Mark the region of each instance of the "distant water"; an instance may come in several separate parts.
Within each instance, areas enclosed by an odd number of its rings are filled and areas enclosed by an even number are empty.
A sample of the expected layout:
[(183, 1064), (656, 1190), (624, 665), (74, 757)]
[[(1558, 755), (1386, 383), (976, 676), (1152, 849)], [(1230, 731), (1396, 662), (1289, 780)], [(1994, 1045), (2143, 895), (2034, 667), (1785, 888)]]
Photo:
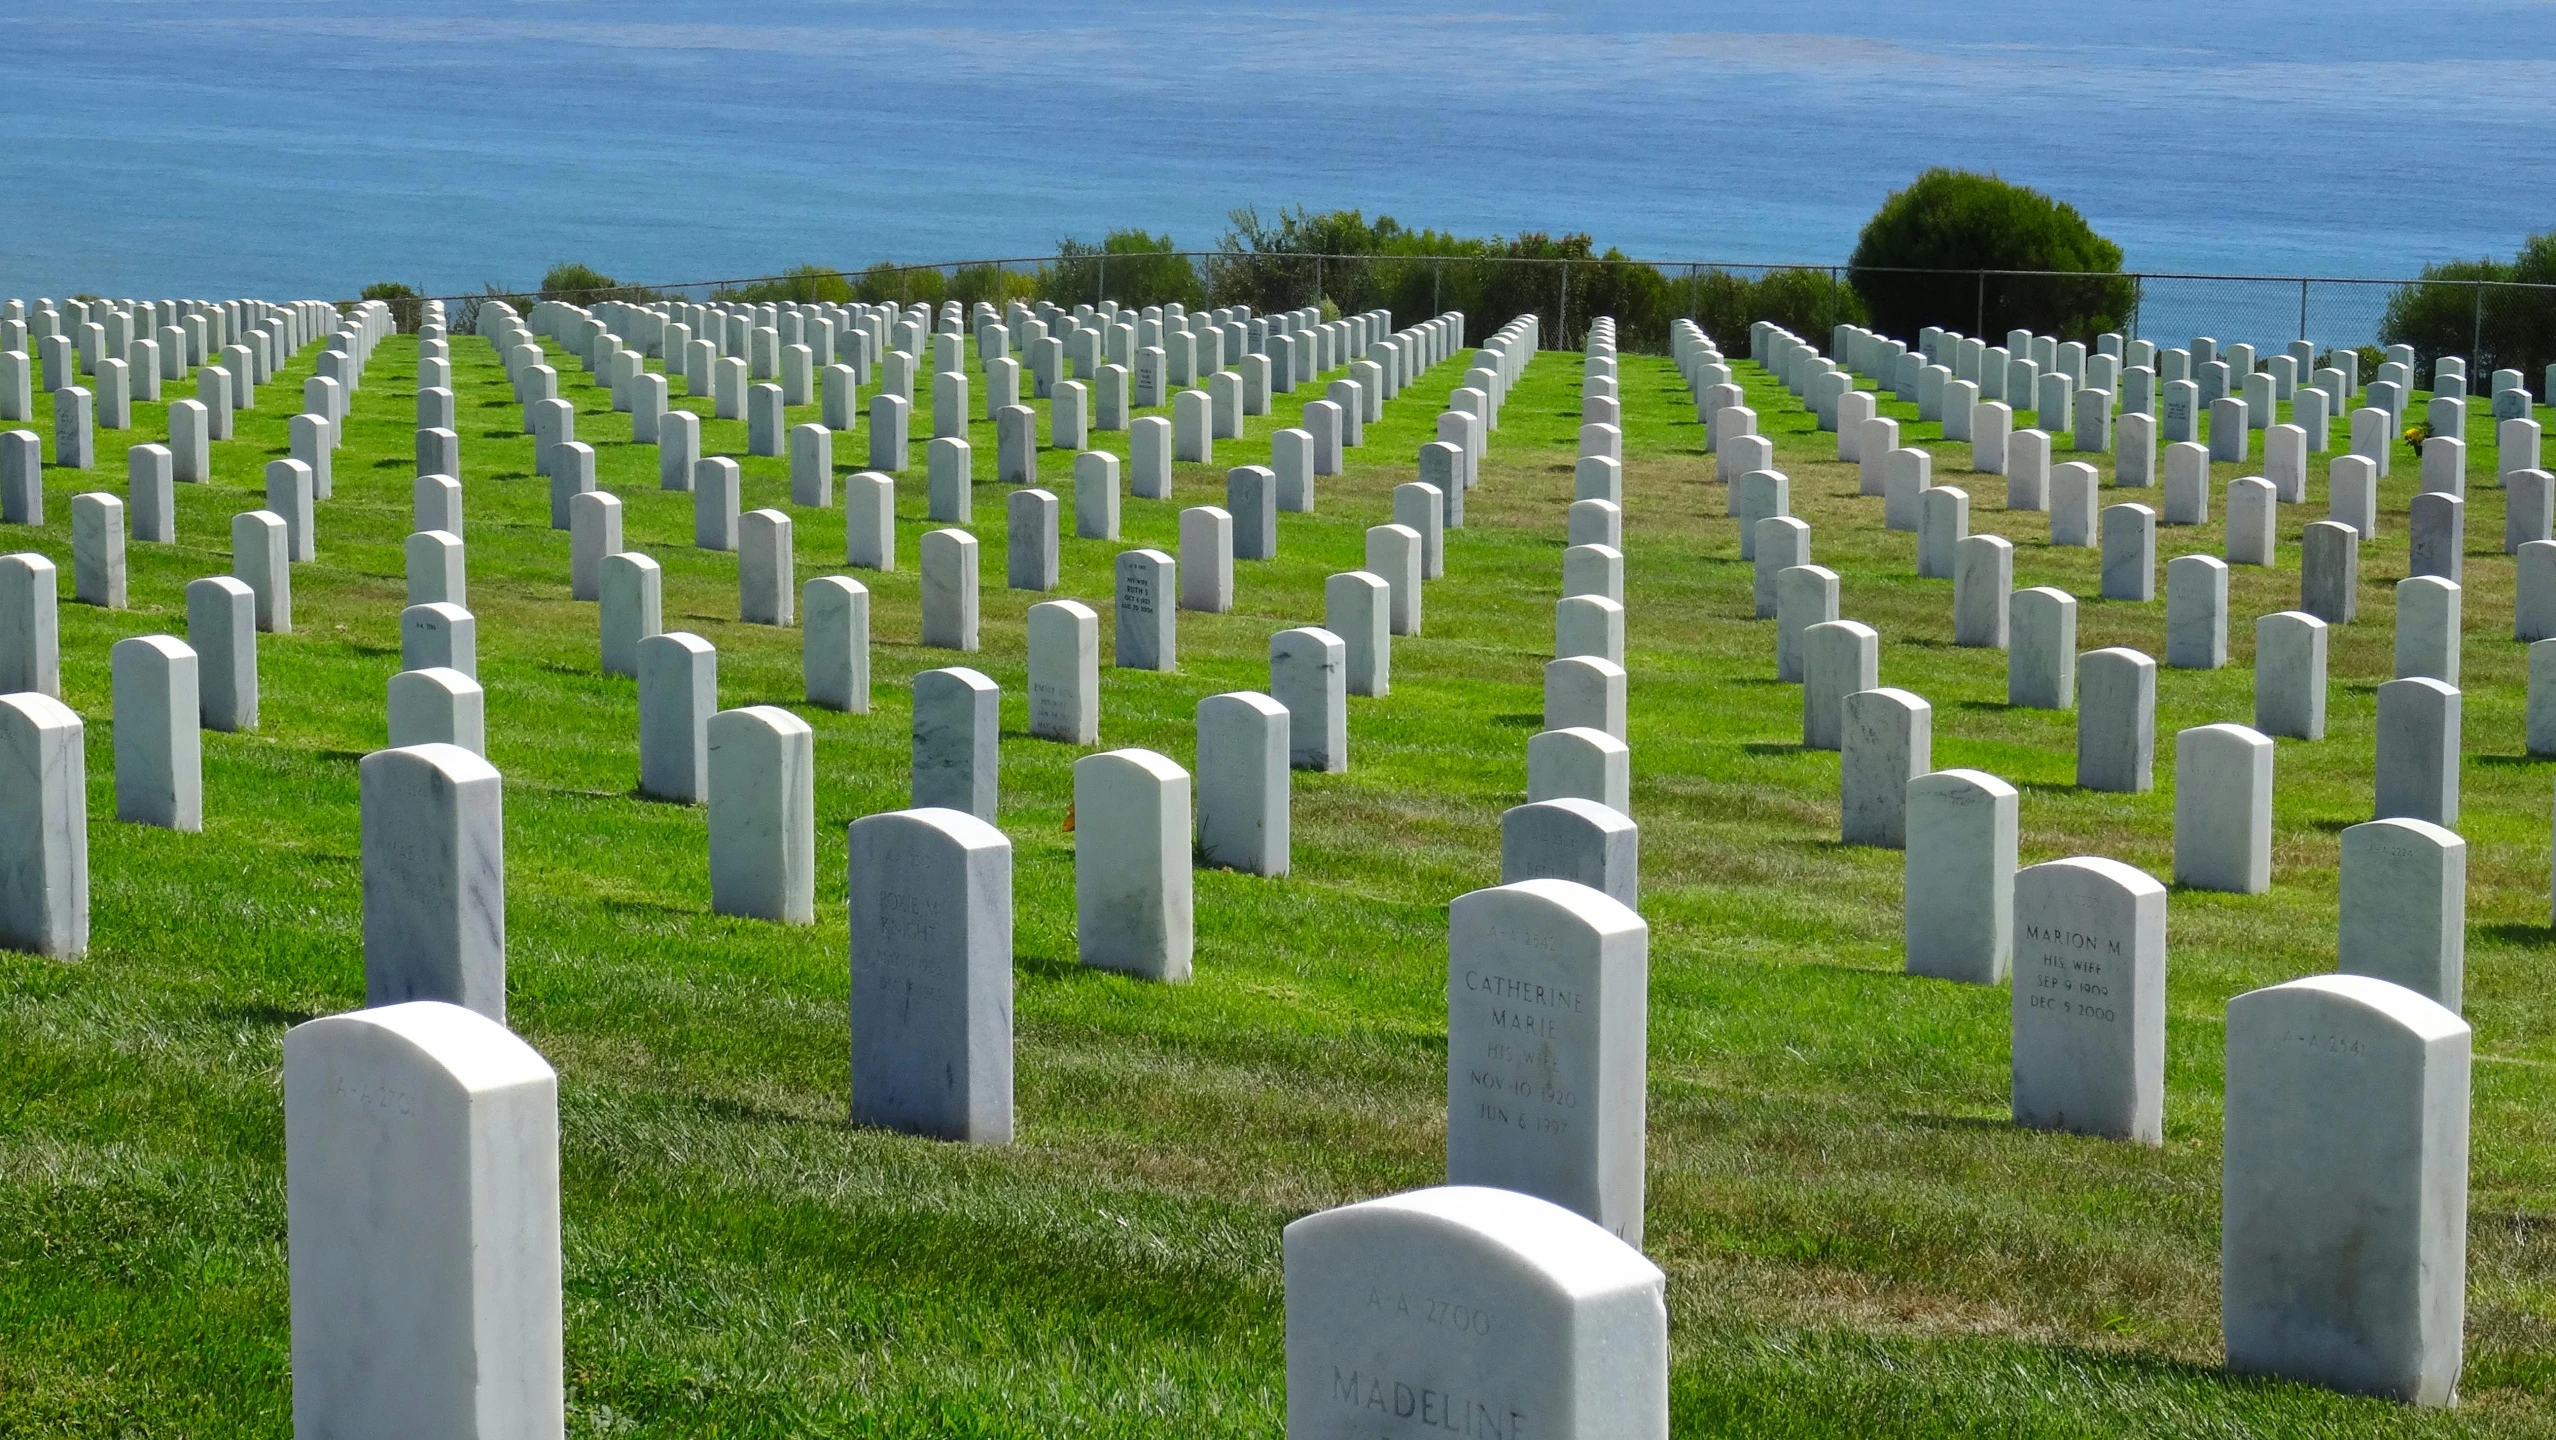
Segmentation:
[(0, 10), (0, 294), (344, 295), (385, 278), (443, 293), (531, 283), (551, 261), (579, 259), (626, 279), (662, 282), (766, 273), (788, 265), (1036, 254), (1131, 223), (1210, 247), (1233, 206), (1351, 207), (1462, 233), (1583, 230), (1640, 258), (1735, 261), (1841, 260), (1881, 197), (1930, 163), (1990, 168), (2074, 202), (2143, 269), (2398, 275), (2436, 258), (2508, 253), (2529, 230), (2556, 225), (2556, 10), (2544, 3), (2323, 4), (1733, 4), (1627, 0), (1507, 9), (1352, 0), (1040, 7), (955, 0), (932, 4), (416, 3), (406, 0), (83, 0)]

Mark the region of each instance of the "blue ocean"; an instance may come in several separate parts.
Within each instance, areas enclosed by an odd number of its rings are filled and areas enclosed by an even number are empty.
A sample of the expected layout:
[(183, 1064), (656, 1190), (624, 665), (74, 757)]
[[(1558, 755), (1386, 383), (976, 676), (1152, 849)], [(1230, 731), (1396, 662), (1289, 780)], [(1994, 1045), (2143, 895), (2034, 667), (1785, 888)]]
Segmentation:
[(2402, 276), (2435, 259), (2509, 253), (2531, 230), (2556, 226), (2556, 7), (2546, 3), (2053, 5), (2002, 0), (1954, 5), (1654, 3), (1445, 7), (1372, 0), (1052, 6), (828, 0), (778, 5), (375, 0), (85, 0), (0, 11), (0, 294), (348, 295), (378, 279), (448, 294), (527, 284), (562, 259), (653, 284), (763, 274), (788, 266), (1034, 255), (1129, 224), (1208, 248), (1235, 207), (1353, 207), (1463, 234), (1585, 231), (1633, 256), (1676, 261), (1836, 262), (1883, 196), (1930, 164), (1990, 169), (2073, 202), (2143, 270)]

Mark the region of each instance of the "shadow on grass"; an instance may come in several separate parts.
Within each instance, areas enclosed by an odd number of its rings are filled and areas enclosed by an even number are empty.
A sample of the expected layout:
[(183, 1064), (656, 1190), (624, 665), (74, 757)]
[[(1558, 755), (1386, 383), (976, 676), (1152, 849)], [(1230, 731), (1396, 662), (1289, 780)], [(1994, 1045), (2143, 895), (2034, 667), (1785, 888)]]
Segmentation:
[(1966, 1116), (1916, 1111), (1895, 1111), (1892, 1116), (1896, 1121), (1915, 1129), (1986, 1134), (2030, 1133), (2015, 1124), (2011, 1117)]
[(210, 1006), (206, 1012), (211, 1018), (258, 1027), (290, 1028), (317, 1018), (317, 1013), (263, 1003)]
[(1077, 960), (1015, 952), (1013, 963), (1017, 973), (1054, 982), (1090, 981), (1112, 973), (1084, 965)]
[(413, 461), (395, 456), (375, 461), (372, 468), (396, 470), (415, 463)]
[[(704, 808), (700, 802), (689, 801), (651, 794), (636, 786), (620, 792), (583, 792), (598, 798), (616, 798), (651, 805), (665, 806), (682, 809), (695, 809)], [(697, 913), (688, 909), (684, 913)]]
[(607, 897), (600, 904), (607, 914), (672, 916), (687, 919), (701, 918), (710, 912), (698, 904), (686, 904)]
[(690, 1108), (709, 1119), (776, 1126), (843, 1128), (849, 1123), (839, 1116), (818, 1117), (793, 1113), (728, 1097), (695, 1094), (688, 1097)]
[(2556, 763), (2556, 757), (2525, 754), (2514, 755), (2471, 755), (2467, 757), (2470, 762), (2485, 765), (2507, 767), (2527, 767)]
[(2535, 924), (2505, 923), (2496, 925), (2478, 927), (2477, 934), (2501, 943), (2523, 949), (2556, 950), (2556, 927)]
[(1491, 717), (1491, 724), (1512, 728), (1527, 728), (1541, 731), (1543, 727), (1543, 716), (1537, 713), (1523, 712), (1500, 713)]

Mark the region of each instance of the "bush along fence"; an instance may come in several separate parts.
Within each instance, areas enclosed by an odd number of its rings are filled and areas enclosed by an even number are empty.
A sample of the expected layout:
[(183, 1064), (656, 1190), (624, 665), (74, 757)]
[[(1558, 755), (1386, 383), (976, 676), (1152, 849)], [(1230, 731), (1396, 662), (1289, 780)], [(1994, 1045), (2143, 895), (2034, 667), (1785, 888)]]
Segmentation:
[(479, 295), (447, 296), (467, 329), (480, 302), (502, 298), (520, 310), (536, 301), (820, 301), (922, 304), (1050, 300), (1058, 304), (1249, 306), (1265, 313), (1313, 305), (1349, 314), (1379, 308), (1408, 316), (1461, 311), (1490, 329), (1529, 314), (1565, 347), (1583, 344), (1592, 317), (1612, 316), (1620, 349), (1666, 352), (1673, 322), (1691, 319), (1709, 334), (1744, 334), (1760, 320), (1802, 334), (1825, 334), (1840, 324), (1872, 325), (1871, 297), (1888, 293), (1890, 313), (1976, 335), (2021, 328), (2087, 342), (2106, 331), (2176, 343), (2197, 334), (2264, 347), (2305, 339), (2327, 346), (2411, 345), (2424, 366), (2440, 355), (2461, 355), (2479, 370), (2513, 368), (2534, 375), (2556, 360), (2556, 285), (2450, 278), (2401, 279), (2126, 272), (1895, 269), (1833, 265), (1640, 260), (1600, 256), (1362, 255), (1218, 251), (1107, 252), (1081, 246), (1058, 254), (830, 269), (811, 265), (777, 275), (640, 285), (615, 283), (517, 293), (493, 286)]

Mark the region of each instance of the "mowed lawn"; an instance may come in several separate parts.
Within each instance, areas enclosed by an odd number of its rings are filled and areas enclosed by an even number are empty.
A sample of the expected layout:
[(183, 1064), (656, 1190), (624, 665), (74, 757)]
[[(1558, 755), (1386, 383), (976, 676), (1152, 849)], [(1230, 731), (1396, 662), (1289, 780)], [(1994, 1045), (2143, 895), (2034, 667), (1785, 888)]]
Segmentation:
[[(1200, 871), (1196, 981), (1164, 988), (1076, 965), (1068, 746), (1025, 737), (1022, 593), (1003, 589), (1003, 487), (979, 478), (986, 648), (968, 658), (916, 646), (922, 446), (899, 488), (900, 570), (857, 574), (874, 594), (873, 711), (847, 716), (801, 706), (798, 634), (738, 624), (734, 558), (691, 549), (691, 508), (569, 357), (554, 355), (634, 546), (666, 566), (665, 618), (718, 646), (722, 704), (788, 704), (817, 729), (818, 923), (801, 930), (710, 915), (703, 813), (637, 798), (634, 686), (598, 673), (595, 607), (568, 599), (568, 552), (494, 354), (471, 336), (452, 341), (490, 757), (507, 776), (511, 1023), (561, 1071), (570, 1434), (669, 1436), (1274, 1436), (1283, 1424), (1280, 1228), (1304, 1213), (1443, 1178), (1447, 902), (1498, 879), (1498, 815), (1523, 798), (1526, 739), (1538, 729), (1580, 408), (1577, 355), (1540, 355), (1512, 395), (1418, 637), (1396, 641), (1390, 697), (1352, 700), (1350, 772), (1296, 776), (1294, 873), (1276, 882)], [(2556, 937), (2549, 929), (2551, 763), (2522, 754), (2523, 676), (2497, 490), (2471, 489), (2466, 604), (2467, 1015), (2477, 1025), (2465, 1404), (2436, 1415), (2221, 1372), (2216, 1265), (2223, 1012), (2233, 993), (2333, 967), (2337, 832), (2370, 816), (2374, 686), (2391, 673), (2389, 584), (2403, 575), (2412, 454), (2399, 451), (2355, 624), (2334, 633), (2329, 738), (2278, 744), (2275, 890), (2257, 898), (2175, 892), (2170, 903), (2167, 1140), (2161, 1150), (2016, 1130), (2006, 1121), (2008, 993), (1900, 975), (1900, 854), (1837, 844), (1837, 756), (1806, 751), (1692, 407), (1666, 359), (1624, 356), (1631, 745), (1653, 966), (1648, 1247), (1667, 1273), (1680, 1435), (2517, 1435), (2556, 1432)], [(356, 760), (384, 742), (410, 507), (415, 342), (393, 337), (373, 358), (318, 526), (319, 560), (294, 568), (296, 633), (261, 638), (264, 727), (205, 739), (207, 832), (181, 836), (114, 822), (108, 646), (125, 635), (184, 630), (183, 584), (229, 570), (228, 516), (258, 506), (312, 351), (216, 447), (217, 483), (180, 488), (180, 543), (131, 546), (133, 610), (61, 607), (64, 698), (88, 719), (94, 948), (76, 961), (0, 955), (0, 1435), (283, 1436), (291, 1426), (279, 1053), (287, 1026), (362, 1003)], [(907, 801), (909, 678), (951, 662), (977, 666), (1004, 687), (1003, 826), (1014, 841), (1019, 1143), (983, 1150), (849, 1127), (843, 825)], [(2170, 877), (2174, 730), (2251, 716), (2252, 620), (2297, 603), (2298, 527), (2325, 513), (2321, 460), (2306, 505), (2283, 508), (2280, 567), (2234, 572), (2229, 669), (2159, 672), (2157, 792), (2123, 797), (2073, 789), (2074, 716), (2005, 707), (2003, 654), (1951, 646), (1951, 600), (1793, 402), (1739, 363), (1848, 615), (1882, 632), (1881, 677), (1933, 702), (1936, 765), (1985, 768), (2022, 788), (2023, 861), (2102, 853)], [(1322, 618), (1324, 576), (1355, 567), (1465, 364), (1455, 360), (1407, 389), (1309, 515), (1283, 515), (1280, 559), (1239, 563), (1235, 614), (1180, 616), (1179, 672), (1103, 672), (1103, 741), (1192, 760), (1198, 699), (1267, 684), (1267, 637)], [(1890, 403), (1972, 503), (1972, 526), (2017, 540), (2016, 581), (2080, 595), (2080, 644), (2162, 650), (2165, 605), (2098, 601), (2096, 551), (2049, 548), (2043, 516), (2005, 513), (2002, 484)], [(1108, 611), (1116, 549), (1177, 546), (1177, 509), (1223, 501), (1222, 465), (1266, 461), (1269, 433), (1319, 392), (1302, 390), (1178, 478), (1174, 502), (1127, 499), (1122, 541), (1065, 540), (1063, 595)], [(48, 474), (47, 525), (0, 535), (69, 569), (68, 496), (123, 487), (126, 445), (166, 437), (165, 404), (137, 404), (134, 430), (102, 433), (96, 472)], [(842, 569), (842, 510), (790, 507), (785, 461), (749, 459), (744, 503), (791, 512), (802, 578)], [(2217, 524), (2158, 532), (2165, 555), (2220, 548)], [(866, 467), (867, 423), (835, 441), (838, 472)], [(742, 453), (742, 423), (705, 422), (705, 453)], [(1044, 453), (1046, 484), (1071, 499), (1068, 456)], [(977, 473), (994, 469), (978, 380)], [(2472, 473), (2491, 471), (2490, 421), (2478, 421)]]

